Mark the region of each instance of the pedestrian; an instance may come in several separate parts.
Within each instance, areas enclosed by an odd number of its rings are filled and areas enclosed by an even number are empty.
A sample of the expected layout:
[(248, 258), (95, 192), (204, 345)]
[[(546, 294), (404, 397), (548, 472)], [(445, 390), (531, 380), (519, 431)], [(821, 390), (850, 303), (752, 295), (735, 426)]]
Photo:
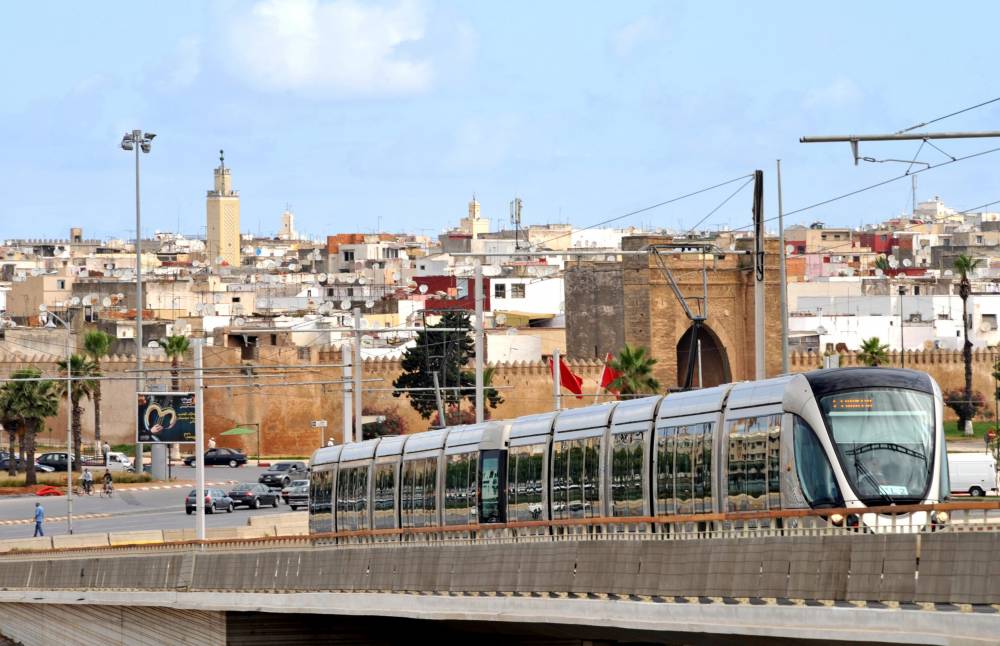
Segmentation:
[(214, 439), (214, 436), (210, 436), (209, 440), (208, 441), (208, 449), (215, 449), (216, 447), (216, 443)]
[(44, 508), (42, 507), (40, 502), (36, 502), (34, 516), (35, 524), (34, 537), (44, 536), (43, 526), (45, 515)]
[(335, 446), (335, 444), (333, 438), (329, 438), (327, 441), (326, 445), (327, 447), (331, 447)]
[(110, 452), (111, 448), (108, 442), (105, 441), (102, 446), (102, 450), (104, 461), (104, 465), (107, 466)]
[(92, 495), (92, 490), (93, 478), (92, 474), (89, 470), (85, 468), (82, 478), (84, 492), (88, 495)]

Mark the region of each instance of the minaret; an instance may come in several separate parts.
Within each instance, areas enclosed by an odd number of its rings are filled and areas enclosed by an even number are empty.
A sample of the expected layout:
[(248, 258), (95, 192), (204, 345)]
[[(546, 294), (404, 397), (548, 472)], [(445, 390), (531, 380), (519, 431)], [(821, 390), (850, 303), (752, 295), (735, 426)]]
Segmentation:
[(460, 230), (471, 234), (473, 239), (477, 239), (479, 235), (489, 232), (489, 220), (480, 217), (480, 204), (477, 200), (474, 193), (472, 199), (468, 204), (468, 216), (460, 220)]
[(206, 250), (209, 262), (215, 265), (219, 264), (216, 259), (221, 257), (223, 262), (232, 267), (239, 267), (241, 263), (240, 250), (240, 205), (238, 192), (232, 190), (230, 171), (224, 164), (224, 152), (220, 149), (220, 166), (214, 170), (214, 189), (207, 192), (206, 206), (207, 226)]

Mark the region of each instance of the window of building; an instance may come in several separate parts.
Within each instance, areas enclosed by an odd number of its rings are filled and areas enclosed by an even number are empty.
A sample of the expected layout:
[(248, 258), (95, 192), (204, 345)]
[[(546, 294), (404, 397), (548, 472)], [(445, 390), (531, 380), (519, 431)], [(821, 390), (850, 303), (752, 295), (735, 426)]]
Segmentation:
[(343, 253), (343, 258), (344, 262), (353, 262), (355, 259), (355, 252), (352, 250), (346, 251), (346, 249)]
[(329, 297), (333, 297), (335, 293), (335, 292), (334, 288), (327, 288), (326, 291), (326, 295)]
[(56, 280), (57, 288), (57, 289), (61, 290), (65, 289), (65, 280)]
[(981, 245), (984, 244), (984, 240), (983, 236), (976, 236), (976, 243), (977, 245)]
[(232, 297), (232, 303), (240, 303), (241, 301), (241, 297)]
[(986, 331), (995, 331), (998, 329), (997, 318), (997, 314), (982, 314), (982, 328)]
[(511, 283), (511, 298), (526, 298), (526, 287), (524, 283)]
[(506, 285), (501, 283), (494, 283), (494, 298), (506, 298)]

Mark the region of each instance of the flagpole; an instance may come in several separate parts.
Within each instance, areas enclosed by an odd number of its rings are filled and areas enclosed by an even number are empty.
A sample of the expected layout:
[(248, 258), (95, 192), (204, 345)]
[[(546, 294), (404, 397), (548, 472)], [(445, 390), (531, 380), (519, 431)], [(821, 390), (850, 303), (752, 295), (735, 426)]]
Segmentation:
[(552, 368), (554, 383), (553, 392), (555, 408), (556, 411), (561, 410), (561, 365), (560, 352), (558, 348), (553, 350)]

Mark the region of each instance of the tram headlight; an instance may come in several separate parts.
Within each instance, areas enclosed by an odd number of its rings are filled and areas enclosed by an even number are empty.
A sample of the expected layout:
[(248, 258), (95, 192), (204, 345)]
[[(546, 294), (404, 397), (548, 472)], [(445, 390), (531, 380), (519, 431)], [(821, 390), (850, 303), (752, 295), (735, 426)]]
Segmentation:
[(932, 523), (937, 524), (946, 524), (949, 520), (949, 514), (945, 511), (936, 511), (931, 513), (931, 517)]
[(829, 520), (833, 525), (838, 526), (842, 526), (844, 522), (844, 516), (841, 514), (833, 514), (829, 516)]

